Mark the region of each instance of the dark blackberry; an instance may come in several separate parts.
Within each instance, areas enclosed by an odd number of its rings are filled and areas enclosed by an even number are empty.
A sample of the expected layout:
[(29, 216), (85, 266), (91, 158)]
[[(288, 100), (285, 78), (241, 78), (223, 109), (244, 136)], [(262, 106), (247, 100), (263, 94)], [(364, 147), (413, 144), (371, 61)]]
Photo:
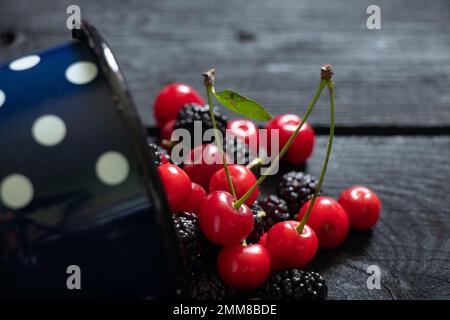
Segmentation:
[(204, 263), (208, 256), (210, 249), (210, 245), (199, 229), (198, 217), (194, 213), (181, 212), (172, 215), (173, 220), (176, 233), (181, 247), (182, 253), (187, 262), (191, 272), (195, 272), (198, 267)]
[(261, 298), (271, 300), (323, 300), (327, 298), (328, 289), (325, 281), (322, 276), (315, 272), (305, 271), (297, 269), (284, 269), (279, 271), (273, 272), (265, 284), (261, 287), (260, 292)]
[(249, 236), (246, 238), (246, 242), (249, 243), (257, 243), (266, 230), (265, 225), (265, 216), (262, 216), (265, 214), (262, 208), (256, 200), (252, 205), (251, 208), (253, 214), (254, 220), (254, 224), (253, 229)]
[(275, 224), (282, 221), (289, 220), (290, 218), (289, 210), (285, 201), (277, 196), (275, 195), (268, 195), (267, 197), (259, 201), (259, 203), (262, 209), (266, 214), (265, 219), (265, 231), (267, 231)]
[[(167, 151), (167, 150), (153, 143), (149, 143), (148, 145), (152, 160), (156, 167), (166, 162), (170, 162), (170, 156)], [(167, 160), (168, 161), (163, 161), (163, 157)]]
[(291, 218), (295, 218), (295, 216), (304, 203), (311, 199), (315, 191), (316, 191), (318, 182), (317, 179), (305, 173), (298, 171), (292, 171), (283, 175), (282, 180), (277, 188), (277, 195), (286, 201), (289, 209), (289, 213), (291, 214)]
[[(191, 136), (191, 148), (196, 147), (199, 143), (195, 143), (194, 138), (194, 121), (201, 121), (202, 129), (201, 135), (200, 139), (200, 144), (202, 144), (203, 135), (206, 130), (213, 128), (209, 113), (209, 108), (207, 105), (203, 106), (193, 103), (191, 104), (186, 104), (178, 113), (174, 129), (184, 129), (188, 130)], [(214, 109), (215, 120), (216, 118), (217, 127), (221, 132), (224, 138), (227, 125), (227, 118), (215, 110)], [(198, 131), (197, 135), (201, 133)]]
[(224, 148), (234, 164), (239, 164), (246, 165), (256, 158), (258, 154), (252, 150), (250, 148), (244, 141), (235, 137), (226, 137), (224, 144)]
[(235, 293), (232, 289), (228, 288), (222, 281), (216, 271), (214, 265), (208, 265), (203, 267), (203, 272), (192, 278), (190, 284), (190, 294), (192, 299), (199, 300), (222, 300), (231, 299)]

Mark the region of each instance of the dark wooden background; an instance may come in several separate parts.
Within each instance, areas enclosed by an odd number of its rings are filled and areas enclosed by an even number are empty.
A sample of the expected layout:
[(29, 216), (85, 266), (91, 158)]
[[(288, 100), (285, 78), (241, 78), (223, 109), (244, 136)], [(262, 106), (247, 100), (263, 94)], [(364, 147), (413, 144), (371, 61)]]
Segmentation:
[[(318, 70), (321, 63), (332, 63), (335, 68), (337, 137), (325, 186), (327, 193), (337, 197), (342, 189), (355, 184), (363, 184), (375, 190), (383, 201), (382, 219), (372, 232), (360, 233), (352, 232), (343, 246), (335, 250), (321, 251), (312, 266), (327, 277), (331, 299), (450, 299), (450, 171), (450, 2), (446, 0), (422, 1), (418, 0), (376, 1), (382, 11), (382, 29), (371, 31), (366, 28), (366, 8), (373, 1), (363, 0), (308, 1), (302, 0), (260, 0), (250, 1), (172, 0), (90, 1), (85, 0), (76, 2), (82, 9), (82, 18), (89, 20), (102, 31), (113, 49), (127, 79), (145, 125), (155, 125), (151, 106), (156, 93), (164, 84), (175, 81), (186, 82), (201, 90), (201, 73), (211, 66), (217, 67), (217, 87), (236, 89), (260, 101), (275, 114), (287, 112), (303, 113), (318, 83)], [(0, 60), (16, 57), (28, 52), (46, 48), (67, 40), (70, 35), (65, 26), (66, 7), (74, 1), (48, 1), (0, 0)], [(328, 119), (327, 99), (323, 98), (310, 120), (319, 134), (316, 152), (307, 165), (307, 171), (318, 176), (325, 148)], [(382, 270), (382, 290), (368, 290), (366, 268), (374, 263)]]

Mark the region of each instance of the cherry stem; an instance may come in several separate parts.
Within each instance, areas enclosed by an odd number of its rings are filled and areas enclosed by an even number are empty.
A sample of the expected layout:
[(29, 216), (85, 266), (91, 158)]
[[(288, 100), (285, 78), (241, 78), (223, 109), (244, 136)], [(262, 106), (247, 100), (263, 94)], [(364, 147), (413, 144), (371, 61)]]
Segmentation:
[(300, 223), (295, 229), (301, 234), (309, 216), (318, 196), (318, 194), (321, 189), (324, 179), (328, 164), (331, 152), (334, 134), (334, 93), (333, 82), (331, 79), (327, 79), (327, 85), (329, 90), (330, 102), (330, 129), (329, 136), (326, 153), (322, 169), (320, 178), (316, 189), (305, 214), (302, 219)]
[(164, 139), (161, 142), (161, 146), (167, 150), (172, 150), (172, 148), (176, 145), (178, 141), (175, 141)]
[(258, 167), (262, 165), (262, 159), (259, 157), (257, 157), (254, 159), (245, 166), (250, 170), (252, 170), (256, 167)]
[(210, 116), (214, 131), (215, 141), (217, 146), (221, 153), (224, 165), (224, 167), (231, 193), (235, 201), (237, 199), (235, 191), (229, 171), (225, 153), (223, 149), (223, 143), (219, 136), (219, 133), (215, 117), (213, 110), (213, 101), (212, 94), (214, 87), (215, 69), (211, 69), (203, 74), (204, 78), (204, 84), (206, 88), (207, 92), (207, 96)]
[(257, 216), (261, 218), (268, 216), (266, 215), (268, 214), (264, 211), (262, 210), (258, 212)]
[(320, 96), (323, 89), (327, 83), (325, 79), (322, 79), (320, 83), (316, 93), (308, 108), (303, 117), (301, 122), (296, 129), (282, 149), (276, 157), (269, 168), (267, 168), (254, 185), (238, 200), (234, 204), (234, 206), (237, 210), (243, 204), (254, 191), (267, 177), (267, 176), (271, 174), (276, 165), (284, 155), (299, 133), (302, 127), (305, 123), (314, 108), (314, 107)]

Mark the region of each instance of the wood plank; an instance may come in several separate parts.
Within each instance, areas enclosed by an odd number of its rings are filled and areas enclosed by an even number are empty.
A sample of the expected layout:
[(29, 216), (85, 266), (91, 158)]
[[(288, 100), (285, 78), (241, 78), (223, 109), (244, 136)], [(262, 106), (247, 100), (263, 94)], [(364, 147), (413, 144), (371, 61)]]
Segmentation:
[[(190, 83), (201, 90), (201, 72), (213, 65), (218, 69), (218, 87), (236, 89), (263, 102), (274, 114), (289, 112), (303, 113), (313, 94), (318, 81), (318, 66), (325, 62), (333, 63), (336, 71), (337, 113), (337, 124), (343, 126), (363, 126), (367, 125), (437, 127), (450, 127), (450, 95), (447, 83), (450, 76), (450, 23), (450, 5), (448, 1), (438, 0), (425, 5), (420, 0), (378, 1), (382, 11), (382, 30), (370, 31), (365, 28), (366, 15), (365, 11), (370, 1), (287, 0), (280, 3), (272, 0), (211, 2), (196, 0), (141, 1), (137, 0), (116, 2), (80, 0), (82, 15), (100, 28), (110, 43), (122, 67), (145, 123), (149, 125), (154, 123), (151, 107), (154, 96), (164, 84), (174, 81)], [(6, 34), (0, 44), (0, 60), (51, 46), (67, 39), (68, 35), (65, 25), (67, 3), (54, 0), (33, 2), (18, 0), (0, 3), (0, 33)], [(312, 123), (323, 126), (328, 124), (328, 112), (323, 98), (311, 119)], [(13, 41), (9, 41), (8, 30), (16, 37)]]
[[(310, 267), (323, 273), (328, 282), (330, 299), (450, 299), (450, 205), (448, 177), (448, 160), (450, 156), (450, 137), (347, 137), (337, 136), (335, 142), (324, 186), (325, 194), (337, 198), (343, 189), (358, 184), (366, 186), (374, 190), (382, 200), (383, 208), (380, 221), (372, 232), (351, 232), (344, 245), (336, 249), (320, 251)], [(314, 154), (307, 165), (306, 171), (315, 176), (319, 175), (326, 145), (326, 137), (319, 137)], [(381, 269), (381, 290), (369, 290), (366, 286), (367, 277), (366, 268), (370, 265), (378, 265)], [(264, 193), (271, 193), (282, 173), (295, 168), (284, 166), (279, 175), (270, 179), (264, 189)]]

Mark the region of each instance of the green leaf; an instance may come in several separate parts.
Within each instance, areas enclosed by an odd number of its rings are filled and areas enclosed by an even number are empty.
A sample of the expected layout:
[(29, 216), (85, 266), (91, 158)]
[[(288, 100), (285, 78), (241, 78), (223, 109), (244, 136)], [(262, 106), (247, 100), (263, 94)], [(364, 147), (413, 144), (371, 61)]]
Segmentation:
[(255, 101), (230, 90), (225, 90), (218, 92), (214, 92), (215, 97), (220, 103), (229, 109), (237, 113), (252, 119), (266, 121), (272, 119), (272, 115), (261, 105)]

